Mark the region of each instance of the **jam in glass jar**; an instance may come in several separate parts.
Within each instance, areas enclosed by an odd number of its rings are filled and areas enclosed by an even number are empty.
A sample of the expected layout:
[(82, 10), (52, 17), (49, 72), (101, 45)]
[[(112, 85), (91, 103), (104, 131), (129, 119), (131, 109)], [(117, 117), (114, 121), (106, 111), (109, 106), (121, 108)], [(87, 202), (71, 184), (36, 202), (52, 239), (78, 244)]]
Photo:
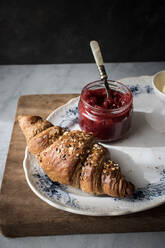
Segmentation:
[(107, 94), (104, 85), (103, 81), (97, 81), (87, 84), (82, 90), (79, 103), (78, 110), (79, 114), (78, 117), (78, 121), (81, 129), (87, 132), (92, 132), (100, 141), (104, 141), (108, 142), (113, 141), (120, 139), (127, 133), (131, 126), (131, 120), (133, 108), (133, 99), (131, 91), (124, 85), (122, 83), (110, 80), (108, 82), (110, 89), (110, 98), (107, 98)]

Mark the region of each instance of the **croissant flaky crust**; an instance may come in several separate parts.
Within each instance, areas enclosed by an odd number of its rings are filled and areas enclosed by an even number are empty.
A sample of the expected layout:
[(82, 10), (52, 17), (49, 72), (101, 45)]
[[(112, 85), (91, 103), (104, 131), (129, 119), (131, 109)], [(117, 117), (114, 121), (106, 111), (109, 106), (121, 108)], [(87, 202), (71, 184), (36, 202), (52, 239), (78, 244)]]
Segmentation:
[(98, 144), (92, 133), (87, 133), (83, 131), (76, 130), (72, 131), (68, 131), (65, 129), (58, 126), (54, 126), (49, 122), (38, 116), (30, 116), (20, 115), (18, 118), (19, 124), (25, 136), (29, 150), (32, 154), (36, 156), (39, 164), (47, 176), (53, 181), (57, 181), (60, 183), (66, 184), (80, 189), (85, 192), (95, 194), (106, 194), (113, 197), (126, 197), (132, 195), (134, 191), (134, 185), (126, 180), (124, 176), (121, 173), (119, 165), (115, 163), (107, 158), (107, 150), (102, 145)]

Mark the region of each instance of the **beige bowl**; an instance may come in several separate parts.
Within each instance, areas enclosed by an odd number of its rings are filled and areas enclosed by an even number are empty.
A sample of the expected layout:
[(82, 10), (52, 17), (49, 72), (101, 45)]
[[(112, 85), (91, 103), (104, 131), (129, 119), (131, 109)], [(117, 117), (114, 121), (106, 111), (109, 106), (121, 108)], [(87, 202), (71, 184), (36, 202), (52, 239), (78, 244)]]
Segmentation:
[(165, 70), (161, 71), (157, 73), (153, 76), (152, 84), (153, 84), (154, 91), (156, 95), (157, 96), (158, 96), (160, 100), (162, 100), (165, 104)]

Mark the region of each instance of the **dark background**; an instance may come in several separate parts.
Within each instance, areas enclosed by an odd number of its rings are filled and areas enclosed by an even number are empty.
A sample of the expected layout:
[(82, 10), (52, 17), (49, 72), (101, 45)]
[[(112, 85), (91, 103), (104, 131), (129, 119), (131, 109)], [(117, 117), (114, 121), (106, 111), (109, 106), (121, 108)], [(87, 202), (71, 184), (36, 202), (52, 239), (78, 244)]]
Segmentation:
[(105, 62), (151, 61), (161, 61), (165, 60), (165, 40), (164, 36), (165, 30), (165, 1), (133, 1), (116, 0), (84, 1), (66, 1), (62, 0), (56, 1), (42, 1), (34, 0), (32, 1), (0, 0), (0, 64), (32, 64), (71, 63), (94, 62), (89, 46), (90, 40), (95, 39), (99, 41), (103, 54)]

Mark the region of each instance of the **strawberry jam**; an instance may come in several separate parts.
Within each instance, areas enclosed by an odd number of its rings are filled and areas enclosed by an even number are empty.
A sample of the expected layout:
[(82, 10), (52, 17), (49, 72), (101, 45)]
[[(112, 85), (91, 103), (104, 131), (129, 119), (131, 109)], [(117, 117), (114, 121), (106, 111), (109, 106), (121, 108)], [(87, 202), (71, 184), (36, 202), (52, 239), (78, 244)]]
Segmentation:
[(110, 97), (107, 97), (106, 91), (104, 87), (104, 83), (101, 81), (95, 81), (97, 82), (90, 83), (84, 87), (81, 93), (79, 104), (79, 115), (78, 119), (81, 129), (87, 132), (91, 132), (101, 141), (114, 141), (119, 139), (123, 137), (127, 132), (131, 126), (131, 121), (133, 106), (133, 101), (132, 94), (128, 88), (124, 85), (118, 82), (112, 81), (108, 81), (110, 89)]

